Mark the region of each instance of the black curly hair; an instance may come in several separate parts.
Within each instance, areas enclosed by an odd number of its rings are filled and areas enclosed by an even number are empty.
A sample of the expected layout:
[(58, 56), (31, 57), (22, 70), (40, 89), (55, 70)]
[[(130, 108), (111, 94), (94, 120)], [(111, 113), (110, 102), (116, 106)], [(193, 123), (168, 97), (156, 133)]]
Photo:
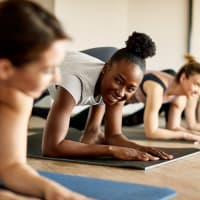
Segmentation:
[(134, 63), (140, 66), (142, 71), (144, 72), (146, 69), (146, 65), (145, 60), (147, 57), (151, 57), (154, 55), (155, 55), (156, 50), (156, 46), (154, 41), (147, 35), (143, 33), (133, 32), (132, 35), (129, 36), (127, 41), (125, 42), (126, 46), (127, 47), (118, 50), (111, 58), (109, 62), (111, 65), (113, 62), (117, 62), (123, 59), (126, 59), (128, 62), (133, 63)]

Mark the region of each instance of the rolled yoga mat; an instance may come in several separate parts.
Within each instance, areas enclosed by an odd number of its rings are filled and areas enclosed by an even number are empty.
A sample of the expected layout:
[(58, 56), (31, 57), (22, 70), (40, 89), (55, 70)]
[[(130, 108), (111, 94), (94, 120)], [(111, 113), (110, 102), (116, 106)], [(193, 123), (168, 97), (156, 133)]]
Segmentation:
[[(77, 176), (68, 175), (64, 174), (41, 171), (38, 171), (41, 175), (53, 180), (72, 190), (80, 193), (92, 198), (100, 200), (148, 200), (167, 200), (172, 198), (177, 195), (175, 190), (163, 187), (158, 187), (140, 184), (136, 184), (123, 182), (112, 181), (101, 179)], [(0, 188), (4, 187), (1, 184)]]
[[(160, 165), (167, 164), (192, 155), (197, 154), (200, 152), (200, 150), (195, 148), (157, 148), (164, 151), (166, 151), (165, 152), (173, 155), (174, 159), (170, 160), (166, 160), (148, 161), (147, 162), (143, 161), (125, 161), (114, 159), (110, 157), (106, 157), (90, 158), (87, 157), (83, 158), (75, 158), (69, 157), (71, 158), (55, 157), (47, 157), (42, 155), (41, 153), (42, 133), (37, 133), (39, 134), (35, 134), (28, 136), (28, 149), (27, 147), (28, 152), (27, 153), (28, 157), (52, 160), (71, 162), (99, 165), (118, 167), (130, 168), (139, 169), (145, 170), (160, 166)], [(75, 139), (77, 139), (77, 135), (75, 134), (74, 133)], [(73, 138), (72, 137), (68, 138), (73, 140)]]

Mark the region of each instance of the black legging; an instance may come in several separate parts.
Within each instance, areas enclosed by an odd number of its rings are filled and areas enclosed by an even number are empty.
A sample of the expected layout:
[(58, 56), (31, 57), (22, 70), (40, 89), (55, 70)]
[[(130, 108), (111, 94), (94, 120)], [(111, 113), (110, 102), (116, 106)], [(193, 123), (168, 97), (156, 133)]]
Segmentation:
[[(122, 121), (122, 125), (125, 126), (132, 126), (136, 125), (143, 124), (144, 120), (143, 122), (144, 110), (146, 108), (144, 108), (131, 115), (124, 117), (123, 117)], [(75, 129), (83, 130), (85, 127), (85, 125), (89, 111), (89, 108), (87, 108), (87, 109), (79, 113), (73, 117), (71, 118), (70, 123), (70, 127), (77, 128)], [(163, 112), (164, 112), (164, 114), (166, 122), (168, 121), (168, 115), (169, 111), (170, 103), (165, 103), (167, 104), (163, 104), (159, 111), (159, 115), (160, 114)], [(102, 123), (103, 125), (103, 120)]]
[[(143, 116), (144, 118), (144, 112), (145, 108), (144, 108), (140, 110), (135, 113), (132, 114), (125, 117), (123, 117), (122, 121), (122, 125), (125, 126), (130, 126), (142, 124), (144, 123)], [(162, 105), (159, 111), (159, 114), (163, 112), (164, 110), (164, 114), (166, 122), (168, 121), (168, 116), (170, 103), (167, 103)]]
[[(127, 126), (131, 126), (136, 125), (143, 124), (144, 121), (143, 120), (144, 112), (145, 108), (142, 109), (131, 115), (129, 115), (125, 117), (123, 117), (122, 124), (122, 125)], [(165, 120), (167, 121), (169, 109), (170, 103), (167, 103), (162, 105), (159, 111), (159, 114), (164, 111), (165, 115)], [(161, 71), (164, 72), (174, 76), (176, 75), (176, 72), (172, 69), (165, 69)]]
[[(89, 108), (87, 108), (76, 115), (70, 118), (70, 125), (68, 126), (81, 130), (83, 130), (85, 127), (86, 122), (89, 110)], [(50, 109), (48, 108), (33, 107), (35, 108), (33, 109), (32, 110), (32, 116), (38, 116), (42, 118), (46, 119), (48, 115)]]

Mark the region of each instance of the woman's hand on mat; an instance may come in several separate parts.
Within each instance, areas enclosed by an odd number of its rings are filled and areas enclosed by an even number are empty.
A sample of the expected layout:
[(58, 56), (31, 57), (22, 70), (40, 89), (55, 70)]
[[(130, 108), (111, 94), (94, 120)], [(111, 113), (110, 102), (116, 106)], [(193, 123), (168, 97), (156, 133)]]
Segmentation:
[(139, 146), (139, 150), (140, 150), (144, 152), (148, 153), (154, 156), (158, 157), (162, 159), (167, 160), (173, 159), (173, 155), (168, 154), (162, 151), (155, 148), (150, 147), (146, 146)]
[(157, 157), (150, 155), (150, 154), (136, 149), (124, 147), (114, 146), (109, 146), (109, 149), (111, 153), (112, 157), (122, 160), (133, 160), (144, 161), (148, 161), (159, 160), (159, 157)]
[[(45, 200), (56, 200), (60, 199), (65, 200), (92, 200), (91, 198), (84, 196), (78, 193), (72, 191), (54, 182), (50, 182), (50, 184), (49, 184), (45, 187), (45, 192), (44, 196)], [(48, 182), (49, 183), (49, 180)]]

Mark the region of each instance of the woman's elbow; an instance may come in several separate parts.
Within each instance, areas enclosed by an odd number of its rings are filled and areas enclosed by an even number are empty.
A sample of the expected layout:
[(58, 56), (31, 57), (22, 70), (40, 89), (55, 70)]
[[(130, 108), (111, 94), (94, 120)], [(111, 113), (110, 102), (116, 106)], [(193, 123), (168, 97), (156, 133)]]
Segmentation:
[(57, 155), (57, 153), (58, 145), (57, 145), (53, 143), (49, 143), (46, 141), (44, 141), (42, 145), (42, 154), (43, 156), (52, 157)]
[(41, 152), (43, 156), (45, 156), (49, 157), (53, 156), (53, 152), (54, 153), (52, 149), (47, 147), (48, 146), (42, 146), (42, 152)]
[(11, 174), (16, 174), (21, 167), (25, 165), (25, 163), (23, 162), (14, 161), (12, 162), (11, 162), (7, 164), (1, 164), (0, 171), (0, 178), (3, 182), (5, 185), (9, 184), (10, 180), (12, 179), (11, 176), (12, 178)]
[(145, 134), (147, 139), (156, 139), (158, 137), (156, 135), (152, 133), (147, 133), (149, 134)]
[(157, 135), (156, 131), (145, 131), (145, 134), (146, 138), (150, 139), (154, 139), (158, 138), (158, 133)]

